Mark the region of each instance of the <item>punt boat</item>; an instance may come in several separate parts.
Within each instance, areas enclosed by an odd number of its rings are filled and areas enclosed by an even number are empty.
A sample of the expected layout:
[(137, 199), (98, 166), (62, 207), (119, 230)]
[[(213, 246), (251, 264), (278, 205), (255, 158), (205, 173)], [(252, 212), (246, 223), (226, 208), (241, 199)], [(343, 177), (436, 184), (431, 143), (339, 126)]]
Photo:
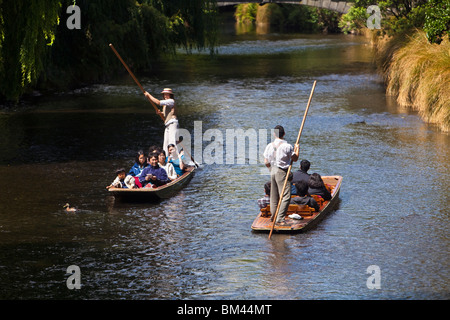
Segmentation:
[[(274, 232), (299, 232), (306, 231), (317, 225), (317, 223), (323, 219), (335, 206), (338, 201), (340, 188), (342, 181), (342, 176), (321, 176), (325, 184), (329, 189), (332, 197), (330, 200), (326, 201), (319, 196), (313, 196), (320, 206), (320, 210), (317, 212), (312, 208), (305, 205), (290, 204), (285, 218), (286, 226), (277, 226), (275, 223)], [(273, 223), (270, 217), (270, 205), (260, 210), (251, 227), (253, 231), (270, 232)], [(299, 220), (297, 219), (289, 218), (289, 216), (294, 214), (300, 215), (303, 219)]]
[(116, 188), (110, 188), (108, 191), (112, 193), (114, 197), (122, 201), (156, 201), (169, 198), (173, 196), (186, 186), (192, 178), (194, 174), (196, 168), (193, 166), (188, 166), (183, 175), (172, 181), (171, 182), (156, 188), (140, 188), (136, 189)]

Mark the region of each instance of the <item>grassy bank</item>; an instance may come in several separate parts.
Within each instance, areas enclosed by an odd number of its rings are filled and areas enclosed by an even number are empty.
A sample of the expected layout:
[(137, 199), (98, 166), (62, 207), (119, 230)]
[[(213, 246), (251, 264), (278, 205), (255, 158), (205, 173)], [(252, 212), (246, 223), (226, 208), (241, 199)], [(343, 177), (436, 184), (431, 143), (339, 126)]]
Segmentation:
[(387, 94), (395, 96), (399, 105), (416, 110), (425, 121), (437, 125), (443, 132), (450, 132), (450, 44), (447, 36), (440, 44), (430, 44), (423, 31), (418, 30), (411, 34), (399, 34), (392, 37), (386, 37), (382, 38), (374, 36), (373, 40), (376, 52), (376, 60), (387, 87)]

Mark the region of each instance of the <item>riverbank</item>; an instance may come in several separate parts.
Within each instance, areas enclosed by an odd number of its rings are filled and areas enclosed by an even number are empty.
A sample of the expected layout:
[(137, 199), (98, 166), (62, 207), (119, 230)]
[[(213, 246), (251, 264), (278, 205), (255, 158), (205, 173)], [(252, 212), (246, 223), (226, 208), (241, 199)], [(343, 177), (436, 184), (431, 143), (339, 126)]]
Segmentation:
[(417, 111), (424, 121), (435, 125), (444, 132), (450, 132), (450, 44), (447, 36), (440, 44), (429, 44), (424, 31), (418, 30), (411, 34), (400, 34), (390, 37), (380, 37), (370, 30), (367, 34), (371, 39), (375, 52), (377, 65), (386, 85), (386, 94), (395, 96), (399, 105)]
[(273, 3), (267, 3), (262, 6), (256, 3), (241, 4), (236, 6), (234, 16), (238, 24), (253, 24), (258, 28), (266, 32), (270, 31), (285, 32), (316, 33), (340, 33), (339, 23), (340, 14), (336, 12), (322, 8), (317, 8), (306, 6), (302, 6), (295, 4), (288, 4), (280, 5)]

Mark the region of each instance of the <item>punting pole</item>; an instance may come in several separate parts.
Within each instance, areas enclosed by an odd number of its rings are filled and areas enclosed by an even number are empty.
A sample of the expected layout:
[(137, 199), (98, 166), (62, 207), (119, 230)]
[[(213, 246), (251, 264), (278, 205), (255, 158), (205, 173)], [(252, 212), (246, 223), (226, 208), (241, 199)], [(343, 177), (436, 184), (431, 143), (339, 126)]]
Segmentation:
[[(109, 44), (110, 47), (121, 62), (124, 66), (137, 85), (138, 85), (142, 92), (145, 93), (145, 91), (144, 89), (132, 72), (124, 61), (119, 54), (112, 44)], [(160, 116), (163, 121), (165, 121), (165, 117), (160, 113), (158, 112), (159, 110), (153, 102), (149, 99), (150, 102), (159, 116)]]

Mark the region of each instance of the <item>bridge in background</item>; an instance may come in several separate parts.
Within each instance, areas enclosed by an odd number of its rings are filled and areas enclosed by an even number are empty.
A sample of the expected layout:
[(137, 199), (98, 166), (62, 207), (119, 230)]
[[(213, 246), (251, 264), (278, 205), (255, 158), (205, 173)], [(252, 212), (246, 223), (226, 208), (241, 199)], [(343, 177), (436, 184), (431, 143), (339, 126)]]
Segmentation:
[(293, 1), (285, 0), (287, 1), (279, 0), (275, 0), (263, 1), (265, 0), (255, 1), (244, 0), (240, 1), (217, 1), (218, 6), (228, 6), (241, 4), (246, 3), (256, 3), (263, 4), (268, 3), (289, 4), (293, 4), (304, 5), (326, 9), (344, 14), (347, 13), (353, 3), (349, 2), (342, 1), (322, 0), (309, 0)]

